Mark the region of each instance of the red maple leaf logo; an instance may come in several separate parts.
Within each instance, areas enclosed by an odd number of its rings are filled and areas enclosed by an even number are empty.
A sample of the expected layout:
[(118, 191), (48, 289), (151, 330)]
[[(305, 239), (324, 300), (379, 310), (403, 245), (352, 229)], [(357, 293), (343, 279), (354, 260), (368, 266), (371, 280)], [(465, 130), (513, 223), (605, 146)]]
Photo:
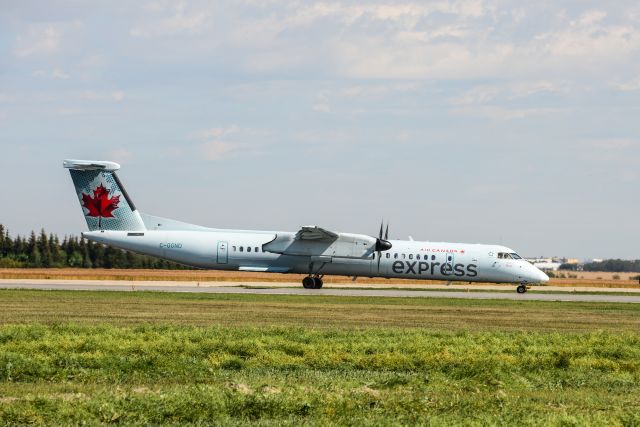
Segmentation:
[(88, 209), (87, 216), (99, 218), (99, 222), (98, 227), (101, 228), (101, 218), (112, 218), (114, 217), (112, 213), (117, 208), (120, 201), (120, 195), (109, 198), (109, 191), (101, 184), (97, 188), (93, 190), (94, 195), (92, 198), (90, 195), (82, 193), (83, 208), (84, 207)]

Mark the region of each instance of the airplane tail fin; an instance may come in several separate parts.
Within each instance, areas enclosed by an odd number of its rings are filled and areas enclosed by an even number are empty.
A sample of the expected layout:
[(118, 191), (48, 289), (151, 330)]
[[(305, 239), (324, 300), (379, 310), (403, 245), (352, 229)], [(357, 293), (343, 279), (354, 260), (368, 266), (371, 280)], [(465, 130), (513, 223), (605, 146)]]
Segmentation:
[(144, 231), (146, 228), (140, 214), (123, 187), (116, 173), (120, 167), (117, 163), (102, 161), (72, 160), (64, 160), (63, 166), (70, 170), (71, 177), (88, 226), (90, 231), (99, 230)]

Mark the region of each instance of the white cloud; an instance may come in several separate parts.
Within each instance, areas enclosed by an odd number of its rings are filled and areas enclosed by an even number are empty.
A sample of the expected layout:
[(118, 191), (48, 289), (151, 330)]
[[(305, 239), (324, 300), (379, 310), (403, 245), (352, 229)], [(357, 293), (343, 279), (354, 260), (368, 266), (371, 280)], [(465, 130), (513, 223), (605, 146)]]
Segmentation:
[(465, 105), (484, 104), (488, 102), (493, 100), (500, 92), (499, 88), (495, 86), (478, 86), (469, 90), (462, 95), (458, 97), (451, 99), (450, 102), (451, 105)]
[(604, 139), (598, 139), (587, 141), (591, 146), (596, 148), (608, 150), (623, 149), (638, 145), (638, 141), (632, 139), (620, 138), (606, 138)]
[(55, 113), (61, 115), (65, 116), (81, 114), (83, 110), (73, 107), (59, 107), (54, 110)]
[(307, 2), (299, 1), (285, 3), (268, 1), (243, 0), (221, 4), (195, 0), (188, 2), (153, 1), (148, 3), (141, 17), (130, 28), (130, 35), (137, 37), (190, 35), (188, 45), (171, 38), (162, 42), (173, 48), (180, 45), (180, 54), (193, 55), (195, 60), (219, 52), (236, 69), (257, 73), (305, 73), (364, 79), (470, 79), (494, 78), (552, 80), (558, 77), (570, 80), (587, 72), (596, 75), (607, 76), (640, 49), (640, 23), (632, 13), (619, 13), (630, 7), (612, 7), (605, 5), (598, 11), (579, 6), (569, 7), (488, 0), (437, 0), (425, 2), (415, 1), (376, 1), (364, 5), (346, 1)]
[(237, 151), (238, 151), (239, 147), (235, 144), (224, 141), (215, 140), (204, 143), (200, 145), (200, 149), (206, 160), (215, 161), (220, 160), (228, 156)]
[(568, 109), (556, 108), (508, 108), (497, 106), (476, 105), (472, 106), (464, 106), (459, 108), (455, 108), (451, 110), (454, 114), (459, 114), (471, 117), (476, 117), (494, 120), (508, 120), (523, 119), (532, 116), (559, 114), (564, 114), (568, 113)]
[(637, 78), (623, 82), (614, 82), (610, 83), (610, 86), (621, 91), (629, 92), (630, 91), (635, 91), (640, 90), (640, 77), (637, 77)]
[(236, 125), (233, 125), (225, 127), (218, 127), (200, 130), (193, 133), (192, 136), (194, 138), (203, 140), (215, 138), (221, 138), (239, 132), (240, 128)]
[(124, 100), (126, 96), (125, 92), (121, 90), (116, 90), (111, 92), (103, 91), (85, 91), (81, 93), (80, 98), (84, 100), (99, 101), (109, 101), (120, 102)]
[(242, 128), (234, 124), (234, 125), (210, 128), (196, 131), (191, 134), (191, 138), (203, 141), (203, 143), (197, 145), (198, 152), (203, 155), (206, 160), (215, 161), (240, 153), (255, 153), (255, 150), (260, 141), (256, 141), (255, 138), (262, 137), (267, 134), (267, 131)]
[(570, 83), (546, 81), (522, 81), (520, 82), (508, 82), (501, 84), (476, 86), (468, 90), (461, 95), (450, 99), (449, 104), (454, 106), (477, 105), (484, 105), (500, 99), (507, 100), (512, 100), (520, 98), (524, 98), (541, 93), (567, 93)]
[(130, 161), (133, 157), (131, 151), (125, 148), (118, 148), (110, 151), (109, 154), (110, 159), (118, 163), (122, 163), (124, 164)]
[(46, 25), (40, 24), (33, 24), (28, 27), (26, 34), (17, 37), (14, 52), (18, 57), (25, 57), (38, 54), (49, 54), (58, 50), (60, 46), (60, 31), (50, 24)]
[(115, 101), (119, 102), (125, 99), (125, 92), (120, 90), (117, 91), (114, 91), (110, 94), (112, 99)]
[(40, 69), (33, 72), (33, 75), (37, 77), (42, 77), (56, 79), (66, 80), (70, 78), (70, 75), (63, 70), (58, 68), (55, 68), (50, 70), (44, 70)]
[(153, 17), (144, 21), (134, 25), (130, 30), (130, 35), (134, 37), (141, 37), (145, 38), (170, 35), (174, 35), (182, 33), (192, 34), (202, 32), (205, 28), (210, 14), (208, 10), (197, 10), (196, 8), (190, 9), (185, 1), (181, 1), (176, 3), (170, 2), (169, 6), (159, 3), (151, 3), (148, 8), (150, 13), (157, 13), (162, 15), (166, 15), (169, 8), (169, 16)]
[(331, 107), (326, 103), (315, 103), (317, 104), (313, 104), (312, 109), (314, 111), (323, 113), (327, 113), (331, 112)]

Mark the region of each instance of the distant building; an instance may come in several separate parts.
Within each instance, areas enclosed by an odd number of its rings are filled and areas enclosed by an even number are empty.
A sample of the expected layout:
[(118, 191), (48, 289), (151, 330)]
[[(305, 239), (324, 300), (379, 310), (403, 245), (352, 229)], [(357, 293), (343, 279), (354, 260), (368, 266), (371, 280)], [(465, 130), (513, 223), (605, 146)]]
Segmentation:
[(557, 271), (563, 263), (563, 259), (557, 258), (545, 258), (539, 257), (541, 258), (527, 258), (525, 259), (536, 267), (544, 271)]

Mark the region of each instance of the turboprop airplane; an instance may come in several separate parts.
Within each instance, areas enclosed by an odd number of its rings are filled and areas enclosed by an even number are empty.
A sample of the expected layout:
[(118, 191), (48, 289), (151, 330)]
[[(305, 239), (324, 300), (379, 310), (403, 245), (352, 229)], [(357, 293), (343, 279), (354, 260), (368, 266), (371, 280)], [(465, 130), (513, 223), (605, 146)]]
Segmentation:
[(106, 161), (64, 160), (63, 167), (68, 168), (89, 229), (81, 235), (91, 241), (204, 269), (306, 274), (301, 284), (308, 289), (322, 288), (324, 275), (336, 275), (391, 278), (478, 282), (509, 283), (518, 284), (517, 293), (525, 293), (529, 285), (548, 282), (548, 276), (507, 247), (496, 245), (394, 240), (388, 238), (388, 223), (384, 235), (382, 223), (377, 237), (361, 234), (335, 232), (316, 226), (304, 226), (295, 232), (219, 229), (209, 228), (145, 214), (138, 211), (116, 173), (120, 166), (116, 163)]

